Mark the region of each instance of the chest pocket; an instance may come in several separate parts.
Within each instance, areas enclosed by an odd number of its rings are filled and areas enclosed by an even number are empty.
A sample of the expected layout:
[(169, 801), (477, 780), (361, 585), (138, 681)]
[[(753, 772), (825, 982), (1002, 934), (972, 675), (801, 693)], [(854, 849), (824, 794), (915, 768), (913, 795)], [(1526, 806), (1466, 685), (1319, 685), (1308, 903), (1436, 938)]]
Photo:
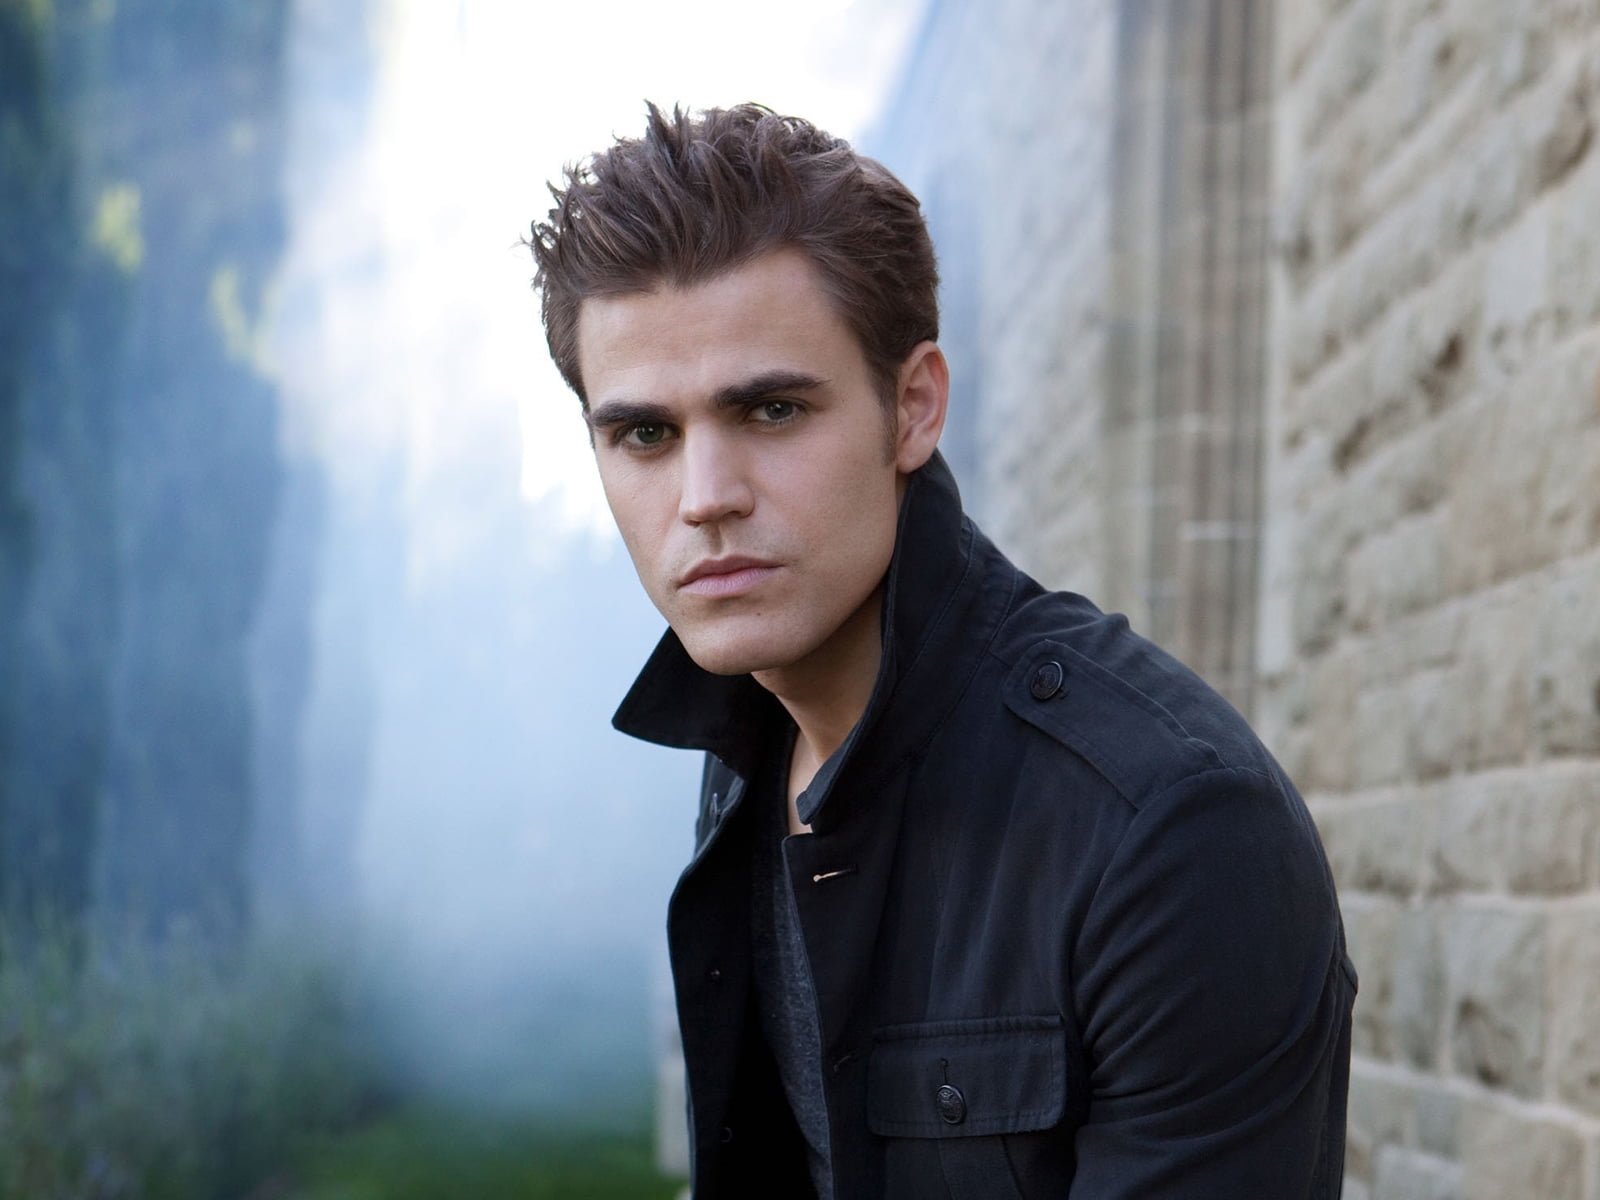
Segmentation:
[(949, 1194), (953, 1200), (1008, 1200), (1024, 1196), (1007, 1143), (1011, 1135), (1038, 1134), (1061, 1123), (1066, 1107), (1066, 1054), (1064, 1029), (1056, 1016), (934, 1022), (886, 1027), (877, 1032), (867, 1071), (867, 1112), (870, 1132), (886, 1139), (886, 1198)]

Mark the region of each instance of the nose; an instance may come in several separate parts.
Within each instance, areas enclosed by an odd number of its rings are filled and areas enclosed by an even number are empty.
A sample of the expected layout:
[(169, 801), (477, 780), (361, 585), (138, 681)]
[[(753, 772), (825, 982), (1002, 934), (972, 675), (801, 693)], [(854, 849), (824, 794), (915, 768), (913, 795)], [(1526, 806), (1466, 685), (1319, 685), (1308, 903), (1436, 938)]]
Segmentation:
[(680, 516), (687, 524), (698, 525), (749, 515), (753, 505), (754, 494), (745, 467), (736, 451), (713, 431), (701, 430), (685, 436), (681, 455)]

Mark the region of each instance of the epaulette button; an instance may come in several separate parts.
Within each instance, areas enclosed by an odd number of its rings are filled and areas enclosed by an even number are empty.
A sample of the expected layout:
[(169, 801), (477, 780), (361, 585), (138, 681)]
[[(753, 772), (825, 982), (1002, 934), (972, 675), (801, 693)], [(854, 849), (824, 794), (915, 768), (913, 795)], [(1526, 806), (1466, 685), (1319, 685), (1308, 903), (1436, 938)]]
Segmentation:
[(1030, 688), (1031, 693), (1034, 698), (1041, 701), (1047, 700), (1058, 694), (1062, 689), (1064, 674), (1063, 668), (1058, 662), (1049, 661), (1040, 665), (1034, 673)]

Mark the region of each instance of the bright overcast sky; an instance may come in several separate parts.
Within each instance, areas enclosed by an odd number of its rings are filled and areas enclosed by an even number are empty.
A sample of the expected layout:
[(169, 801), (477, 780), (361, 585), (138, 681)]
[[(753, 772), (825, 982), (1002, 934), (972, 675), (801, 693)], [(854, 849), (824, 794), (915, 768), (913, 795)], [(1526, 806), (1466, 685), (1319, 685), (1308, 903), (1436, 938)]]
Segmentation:
[(414, 470), (451, 469), (450, 458), (472, 453), (473, 429), (497, 428), (506, 411), (521, 413), (524, 492), (531, 497), (555, 497), (568, 528), (609, 528), (573, 400), (547, 360), (529, 283), (532, 259), (515, 242), (550, 207), (544, 184), (566, 164), (641, 126), (645, 99), (697, 108), (753, 100), (806, 117), (845, 138), (859, 136), (896, 74), (923, 0), (700, 0), (694, 3), (509, 0), (394, 0), (373, 130), (390, 270), (426, 309), (407, 323), (432, 338), (448, 337), (450, 375), (414, 385), (408, 433)]

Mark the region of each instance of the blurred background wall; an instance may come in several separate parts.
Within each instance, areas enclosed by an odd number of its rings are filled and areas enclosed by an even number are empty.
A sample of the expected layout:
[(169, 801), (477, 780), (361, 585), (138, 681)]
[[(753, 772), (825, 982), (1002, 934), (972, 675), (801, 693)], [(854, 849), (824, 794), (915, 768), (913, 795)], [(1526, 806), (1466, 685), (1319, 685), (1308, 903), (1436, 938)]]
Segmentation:
[[(642, 96), (697, 105), (761, 98), (854, 136), (912, 185), (935, 227), (955, 388), (947, 450), (977, 518), (1033, 574), (1121, 611), (1208, 676), (1253, 719), (1306, 792), (1329, 848), (1360, 975), (1347, 1194), (1360, 1200), (1600, 1200), (1600, 146), (1600, 4), (1595, 0), (859, 0), (758, 23), (742, 5), (712, 3), (699, 27), (737, 30), (734, 50), (700, 37), (663, 51), (687, 24), (657, 5), (612, 17), (608, 51), (557, 80), (555, 45), (588, 44), (573, 12), (538, 5), (0, 0), (0, 923), (15, 930), (39, 914), (238, 942), (261, 930), (355, 930), (380, 999), (367, 1014), (397, 1075), (461, 1100), (550, 1112), (638, 1102), (649, 1093), (647, 1006), (662, 903), (687, 850), (694, 763), (604, 738), (606, 717), (660, 628), (596, 511), (571, 400), (546, 384), (521, 233), (560, 162), (638, 125)], [(6, 1085), (15, 1081), (14, 1004), (0, 1015)], [(801, 59), (830, 63), (821, 91), (792, 86)], [(576, 113), (549, 161), (539, 138)]]
[(933, 0), (907, 68), (868, 144), (925, 198), (943, 259), (947, 343), (956, 357), (950, 455), (978, 518), (1036, 576), (1119, 609), (1215, 681), (1257, 724), (1308, 796), (1337, 875), (1360, 986), (1346, 1196), (1363, 1200), (1600, 1198), (1600, 145), (1600, 7), (1590, 0), (1192, 0), (1003, 0), (995, 5)]
[[(0, 903), (13, 914), (46, 907), (72, 919), (98, 903), (161, 925), (183, 913), (236, 927), (248, 907), (254, 771), (281, 771), (272, 748), (254, 756), (249, 674), (251, 624), (289, 471), (277, 452), (277, 397), (256, 356), (253, 332), (283, 239), (285, 4), (211, 5), (184, 24), (113, 17), (111, 4), (7, 4), (0, 9), (4, 288), (0, 290), (0, 784)], [(304, 614), (275, 631), (286, 665), (285, 685), (259, 706), (264, 729), (288, 719), (304, 657)], [(166, 136), (174, 122), (189, 132), (180, 144)]]
[[(410, 1104), (464, 1112), (467, 1133), (520, 1120), (511, 1142), (547, 1154), (527, 1123), (622, 1129), (621, 1151), (643, 1163), (655, 1081), (652, 1011), (666, 896), (691, 847), (697, 758), (634, 743), (609, 730), (609, 716), (662, 630), (604, 514), (578, 406), (546, 360), (523, 234), (550, 207), (544, 181), (616, 132), (642, 128), (645, 98), (696, 106), (759, 98), (853, 135), (892, 71), (915, 7), (907, 0), (697, 4), (693, 21), (663, 5), (568, 6), (499, 0), (0, 0), (0, 1198), (248, 1195), (277, 1171), (271, 1195), (310, 1178), (304, 1134), (358, 1137)], [(405, 1126), (393, 1141), (431, 1154), (427, 1129)]]

